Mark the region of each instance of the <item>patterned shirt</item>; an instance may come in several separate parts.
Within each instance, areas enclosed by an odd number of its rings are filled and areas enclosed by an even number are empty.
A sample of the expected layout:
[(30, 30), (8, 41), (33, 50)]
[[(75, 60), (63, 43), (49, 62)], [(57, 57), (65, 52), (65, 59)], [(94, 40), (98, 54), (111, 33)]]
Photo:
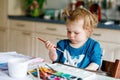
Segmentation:
[(70, 65), (81, 68), (85, 68), (92, 62), (93, 62), (99, 65), (99, 67), (101, 63), (102, 51), (102, 50), (99, 43), (91, 38), (87, 38), (89, 39), (84, 44), (83, 46), (78, 48), (74, 48), (71, 46), (70, 45), (70, 40), (67, 39), (61, 40), (57, 43), (57, 47), (65, 52), (63, 53), (57, 50), (57, 53), (58, 57), (56, 61), (54, 62), (57, 62)]

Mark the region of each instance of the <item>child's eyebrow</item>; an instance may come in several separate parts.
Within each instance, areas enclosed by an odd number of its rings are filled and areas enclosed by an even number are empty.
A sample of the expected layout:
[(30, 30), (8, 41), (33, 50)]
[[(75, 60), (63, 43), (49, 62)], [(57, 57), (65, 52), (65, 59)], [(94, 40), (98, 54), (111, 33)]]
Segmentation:
[(72, 31), (68, 29), (67, 29), (67, 31)]

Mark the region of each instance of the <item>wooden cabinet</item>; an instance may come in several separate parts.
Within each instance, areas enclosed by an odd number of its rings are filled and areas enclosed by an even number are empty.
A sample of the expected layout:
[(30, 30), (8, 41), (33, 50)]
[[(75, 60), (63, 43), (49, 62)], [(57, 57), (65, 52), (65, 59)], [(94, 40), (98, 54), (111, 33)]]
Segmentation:
[(4, 27), (0, 27), (0, 52), (4, 52), (7, 51), (8, 39), (8, 29)]
[(8, 43), (7, 45), (8, 41), (8, 24), (7, 19), (8, 21), (7, 16), (7, 0), (0, 0), (0, 52), (7, 51), (7, 47)]
[[(66, 29), (65, 25), (61, 24), (56, 24), (40, 22), (35, 22), (15, 20), (10, 20), (9, 27), (9, 41), (6, 41), (7, 36), (6, 35), (8, 34), (4, 28), (0, 28), (0, 37), (2, 37), (1, 40), (4, 41), (4, 42), (0, 43), (0, 48), (2, 45), (1, 51), (6, 49), (6, 46), (3, 44), (7, 44), (6, 42), (9, 42), (8, 45), (8, 51), (15, 51), (19, 53), (22, 53), (26, 55), (30, 55), (31, 56), (44, 58), (46, 61), (51, 62), (48, 55), (48, 51), (45, 47), (44, 43), (38, 40), (38, 37), (42, 38), (46, 40), (48, 40), (55, 44), (60, 40), (63, 39), (67, 38), (66, 33)], [(93, 33), (91, 37), (99, 41), (103, 50), (103, 59), (106, 60), (115, 61), (115, 59), (120, 59), (120, 36), (119, 38), (120, 31), (118, 30), (114, 30), (104, 29), (96, 28)]]
[(97, 29), (99, 28), (95, 29), (92, 35), (92, 39), (93, 38), (99, 41), (104, 52), (103, 53), (103, 59), (106, 60), (115, 61), (115, 59), (120, 59), (120, 35), (119, 37), (120, 31), (119, 30), (115, 30), (103, 29)]
[(33, 47), (34, 41), (34, 36), (33, 38), (34, 34), (34, 22), (20, 21), (15, 20), (14, 22), (14, 20), (10, 20), (10, 25), (9, 40), (9, 51), (15, 51), (19, 53), (22, 53), (26, 55), (31, 55), (29, 56), (33, 55), (33, 53), (34, 45)]
[[(56, 24), (44, 23), (36, 23), (36, 36), (34, 37), (38, 38), (39, 37), (44, 39), (47, 40), (51, 41), (53, 44), (56, 44), (59, 40), (67, 38), (66, 37), (66, 29), (65, 25)], [(44, 43), (40, 41), (37, 39), (36, 38), (35, 47), (36, 47), (35, 50), (36, 55), (34, 56), (38, 56), (44, 58), (46, 61), (51, 62), (51, 60), (50, 60), (48, 55), (48, 51), (45, 47)]]
[[(48, 55), (48, 51), (45, 47), (44, 43), (38, 40), (37, 37), (40, 37), (47, 40), (48, 39), (50, 38), (49, 35), (40, 33), (36, 33), (36, 37), (35, 48), (35, 55), (36, 57), (40, 57), (44, 59), (49, 62), (51, 62)], [(48, 37), (48, 38), (47, 39), (47, 37)]]
[(4, 27), (2, 26), (6, 27), (7, 25), (7, 7), (8, 3), (7, 5), (7, 0), (0, 0), (0, 26)]
[[(120, 59), (120, 44), (113, 43), (107, 42), (101, 42), (101, 45), (104, 51), (105, 51), (103, 55), (103, 58), (104, 60), (115, 61), (115, 59)], [(117, 51), (117, 49), (118, 49), (118, 50)]]

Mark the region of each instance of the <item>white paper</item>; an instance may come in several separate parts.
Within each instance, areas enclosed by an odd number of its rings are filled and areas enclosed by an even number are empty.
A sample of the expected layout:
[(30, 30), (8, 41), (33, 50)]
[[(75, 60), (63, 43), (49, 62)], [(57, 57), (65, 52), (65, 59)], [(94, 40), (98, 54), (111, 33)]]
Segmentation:
[(31, 57), (29, 56), (25, 56), (25, 55), (14, 52), (0, 52), (0, 69), (3, 70), (9, 69), (8, 68), (8, 64), (7, 66), (8, 60), (9, 60), (13, 58), (23, 58), (30, 59)]
[(0, 63), (7, 63), (9, 59), (17, 57), (20, 58), (29, 58), (31, 57), (27, 56), (14, 52), (0, 52)]

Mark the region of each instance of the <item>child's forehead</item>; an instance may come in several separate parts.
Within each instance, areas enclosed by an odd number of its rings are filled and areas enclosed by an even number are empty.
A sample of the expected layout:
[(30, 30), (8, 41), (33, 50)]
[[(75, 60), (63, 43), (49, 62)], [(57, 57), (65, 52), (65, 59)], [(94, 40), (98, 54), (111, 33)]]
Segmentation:
[(83, 21), (78, 21), (80, 22), (73, 22), (68, 24), (67, 27), (68, 30), (78, 30), (83, 29), (84, 23)]
[(84, 24), (84, 19), (80, 18), (82, 19), (72, 21), (68, 21), (66, 24), (66, 25), (71, 26), (83, 26)]
[(74, 27), (69, 27), (68, 26), (67, 31), (72, 32), (83, 32), (85, 30), (82, 28), (76, 27), (72, 28)]

